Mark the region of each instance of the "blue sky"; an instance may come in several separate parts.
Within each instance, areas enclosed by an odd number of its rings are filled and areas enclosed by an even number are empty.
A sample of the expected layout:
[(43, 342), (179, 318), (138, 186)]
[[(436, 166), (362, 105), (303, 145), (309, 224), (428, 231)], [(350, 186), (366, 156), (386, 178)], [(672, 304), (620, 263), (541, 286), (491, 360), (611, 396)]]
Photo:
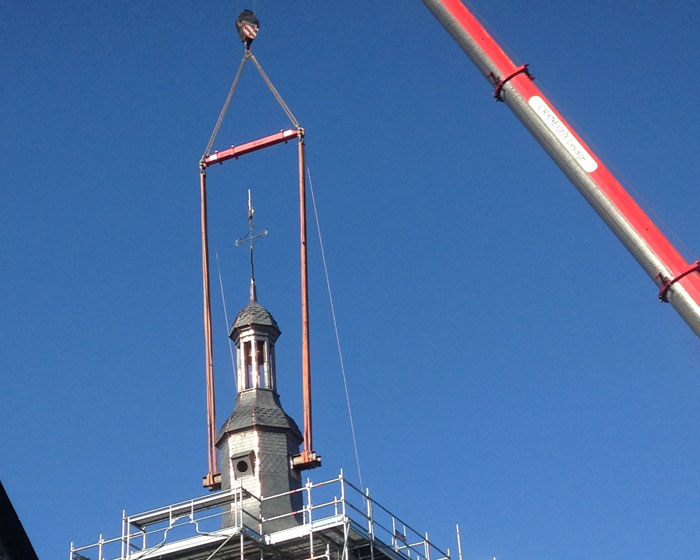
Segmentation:
[[(420, 2), (307, 2), (300, 5), (257, 1), (261, 30), (253, 51), (307, 131), (308, 155), (332, 281), (365, 482), (380, 501), (441, 544), (454, 549), (453, 524), (461, 523), (465, 559), (695, 559), (700, 545), (699, 347), (697, 338), (668, 305), (658, 304), (654, 285), (504, 105), (494, 103), (488, 84)], [(199, 233), (198, 163), (243, 52), (232, 26), (240, 4), (145, 1), (138, 3), (8, 1), (0, 7), (0, 103), (2, 178), (0, 260), (3, 273), (0, 369), (3, 431), (0, 476), (41, 558), (66, 557), (71, 539), (83, 544), (119, 533), (122, 508), (134, 512), (199, 495), (207, 465)], [(576, 2), (539, 3), (473, 0), (473, 7), (517, 63), (529, 62), (539, 85), (646, 207), (653, 209), (689, 261), (697, 260), (700, 244), (697, 92), (700, 87), (698, 11), (694, 3)], [(247, 300), (247, 253), (232, 242), (246, 233), (246, 189), (252, 188), (258, 226), (271, 232), (258, 246), (256, 268), (260, 298), (284, 331), (277, 345), (279, 389), (287, 412), (301, 420), (297, 245), (296, 152), (292, 146), (280, 146), (210, 171), (211, 248), (218, 256), (230, 316)], [(325, 462), (315, 481), (356, 470), (315, 228), (309, 227), (315, 446)], [(217, 149), (270, 134), (289, 125), (251, 66), (247, 68), (218, 139)], [(215, 262), (213, 290), (217, 406), (221, 423), (232, 409), (234, 390)]]

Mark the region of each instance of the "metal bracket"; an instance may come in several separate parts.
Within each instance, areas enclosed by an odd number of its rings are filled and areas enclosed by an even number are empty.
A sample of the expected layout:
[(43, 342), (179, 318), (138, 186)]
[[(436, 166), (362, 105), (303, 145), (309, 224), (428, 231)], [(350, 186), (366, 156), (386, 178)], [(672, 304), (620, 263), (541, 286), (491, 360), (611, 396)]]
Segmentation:
[(209, 489), (211, 491), (221, 490), (221, 474), (217, 472), (218, 473), (210, 473), (202, 478), (202, 486)]
[(667, 297), (667, 293), (672, 285), (693, 272), (700, 272), (700, 261), (696, 261), (694, 264), (690, 265), (688, 269), (680, 273), (675, 277), (671, 279), (666, 278), (660, 271), (656, 276), (656, 278), (661, 280), (661, 283), (658, 296), (659, 301), (664, 302), (668, 302)]
[(321, 466), (321, 457), (317, 455), (314, 451), (308, 451), (304, 450), (300, 453), (291, 457), (291, 464), (292, 468), (298, 471), (314, 469)]
[(502, 102), (501, 96), (501, 92), (506, 83), (519, 74), (524, 73), (532, 80), (536, 79), (530, 73), (528, 69), (529, 64), (525, 64), (516, 68), (508, 75), (500, 79), (495, 76), (491, 71), (488, 75), (495, 84), (493, 95), (497, 102)]

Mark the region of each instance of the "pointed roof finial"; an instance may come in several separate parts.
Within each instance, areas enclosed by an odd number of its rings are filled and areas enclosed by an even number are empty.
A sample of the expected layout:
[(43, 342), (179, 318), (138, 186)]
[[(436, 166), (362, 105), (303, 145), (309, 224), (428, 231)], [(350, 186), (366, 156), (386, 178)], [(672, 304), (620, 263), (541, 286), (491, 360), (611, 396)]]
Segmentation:
[(248, 219), (249, 227), (247, 236), (236, 240), (235, 243), (236, 248), (248, 240), (249, 244), (250, 264), (250, 302), (257, 302), (257, 297), (254, 270), (254, 263), (253, 254), (255, 241), (260, 238), (264, 237), (270, 233), (266, 230), (254, 235), (253, 217), (254, 215), (254, 207), (252, 206), (251, 195), (251, 190), (248, 188)]

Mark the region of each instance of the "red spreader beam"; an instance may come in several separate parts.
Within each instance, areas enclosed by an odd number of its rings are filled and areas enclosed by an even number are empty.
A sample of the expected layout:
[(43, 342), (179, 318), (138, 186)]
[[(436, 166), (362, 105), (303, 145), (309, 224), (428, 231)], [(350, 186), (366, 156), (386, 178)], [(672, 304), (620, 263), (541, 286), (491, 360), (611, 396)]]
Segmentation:
[(299, 155), (300, 237), (302, 332), (302, 375), (304, 410), (304, 448), (301, 454), (293, 458), (293, 465), (299, 470), (314, 468), (321, 465), (321, 460), (313, 450), (312, 431), (308, 301), (308, 284), (306, 230), (305, 163), (304, 146), (304, 128), (284, 130), (266, 137), (230, 148), (204, 157), (200, 162), (201, 224), (205, 350), (208, 447), (208, 473), (203, 479), (203, 485), (213, 490), (220, 487), (220, 474), (218, 470), (216, 445), (216, 419), (213, 362), (213, 346), (211, 312), (207, 211), (206, 180), (206, 170), (210, 166), (297, 138)]
[(296, 130), (290, 129), (273, 134), (260, 139), (236, 146), (232, 146), (227, 149), (205, 157), (202, 162), (203, 167), (207, 167), (217, 163), (222, 163), (230, 159), (233, 159), (277, 144), (286, 142), (294, 138), (303, 138), (304, 133), (303, 129)]
[(660, 299), (671, 304), (700, 338), (700, 269), (698, 263), (688, 263), (616, 179), (610, 171), (576, 132), (535, 84), (526, 66), (516, 67), (502, 49), (481, 24), (459, 0), (422, 0), (425, 4), (494, 87), (494, 96), (511, 109), (598, 213), (658, 286)]

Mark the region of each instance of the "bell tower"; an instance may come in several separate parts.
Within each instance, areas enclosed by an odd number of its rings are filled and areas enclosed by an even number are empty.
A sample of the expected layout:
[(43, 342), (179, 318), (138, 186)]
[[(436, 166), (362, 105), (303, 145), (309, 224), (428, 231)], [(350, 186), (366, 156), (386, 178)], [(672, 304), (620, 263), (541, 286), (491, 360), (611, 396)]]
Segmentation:
[[(300, 476), (292, 466), (292, 457), (298, 454), (303, 438), (295, 421), (284, 412), (277, 390), (275, 360), (275, 344), (281, 332), (273, 316), (258, 303), (253, 264), (253, 241), (265, 233), (253, 236), (252, 216), (253, 212), (249, 193), (249, 236), (235, 243), (250, 242), (251, 268), (250, 301), (239, 313), (233, 323), (229, 336), (236, 344), (237, 395), (234, 410), (220, 430), (216, 443), (219, 453), (222, 490), (240, 485), (250, 496), (243, 500), (244, 524), (256, 526), (259, 515), (265, 519), (278, 518), (264, 523), (264, 532), (271, 532), (299, 524), (298, 520), (290, 513), (302, 509), (301, 493), (284, 494), (300, 488)], [(279, 495), (285, 495), (263, 503), (262, 508), (258, 498)], [(233, 525), (230, 515), (223, 518), (223, 526)]]

